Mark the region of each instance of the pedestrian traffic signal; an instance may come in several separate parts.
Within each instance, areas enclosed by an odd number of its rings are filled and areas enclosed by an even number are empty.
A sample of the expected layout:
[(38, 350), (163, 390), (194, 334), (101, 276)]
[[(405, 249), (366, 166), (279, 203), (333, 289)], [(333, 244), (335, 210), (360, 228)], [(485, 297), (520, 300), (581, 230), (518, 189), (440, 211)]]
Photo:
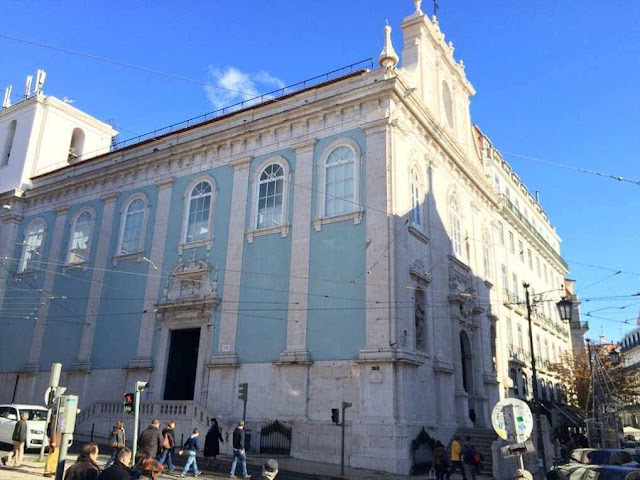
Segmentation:
[(239, 394), (238, 398), (243, 401), (246, 402), (248, 398), (248, 383), (243, 383), (239, 384)]
[(124, 413), (132, 413), (134, 409), (134, 393), (125, 393), (124, 396), (123, 405), (123, 409)]
[(331, 418), (333, 423), (337, 424), (341, 423), (339, 421), (339, 409), (335, 408), (331, 410)]

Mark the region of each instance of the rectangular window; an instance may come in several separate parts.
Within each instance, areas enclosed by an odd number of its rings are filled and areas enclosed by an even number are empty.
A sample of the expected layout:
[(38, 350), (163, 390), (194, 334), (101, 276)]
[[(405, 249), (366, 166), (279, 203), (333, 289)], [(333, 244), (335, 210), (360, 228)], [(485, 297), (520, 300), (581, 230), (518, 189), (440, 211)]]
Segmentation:
[(533, 261), (532, 252), (529, 248), (527, 251), (527, 255), (528, 265), (530, 269), (533, 269)]
[(538, 277), (540, 277), (541, 273), (541, 264), (540, 257), (536, 257), (536, 269)]
[(499, 240), (500, 244), (504, 246), (505, 245), (504, 228), (503, 224), (500, 222), (498, 222), (498, 228)]
[(513, 232), (509, 231), (509, 248), (511, 253), (514, 254), (515, 254), (515, 249), (514, 236)]
[(509, 345), (513, 345), (513, 333), (512, 322), (511, 318), (507, 318), (507, 336)]
[(502, 276), (502, 285), (503, 289), (507, 289), (508, 291), (508, 274), (507, 267), (504, 265), (503, 264), (501, 268)]
[(520, 211), (520, 203), (518, 198), (515, 198), (514, 201), (515, 206), (518, 211)]
[[(516, 274), (514, 273), (512, 273), (512, 282), (513, 294), (517, 297), (519, 290), (518, 278)], [(516, 300), (519, 301), (519, 299)]]
[(509, 188), (505, 188), (505, 195), (507, 199), (510, 199), (510, 192)]
[(496, 174), (495, 176), (494, 174), (494, 179), (495, 193), (499, 195), (501, 192), (500, 181), (500, 177)]
[(548, 283), (548, 272), (547, 265), (545, 264), (543, 265), (544, 277), (544, 281)]
[(354, 166), (353, 162), (348, 162), (337, 165), (328, 166), (326, 170), (325, 189), (325, 216), (328, 217), (349, 213), (354, 211)]
[(523, 336), (522, 331), (522, 327), (519, 323), (517, 327), (518, 343), (518, 347), (522, 350), (524, 349)]
[(523, 264), (525, 261), (524, 248), (523, 243), (522, 241), (518, 241), (518, 254), (520, 258), (520, 260)]

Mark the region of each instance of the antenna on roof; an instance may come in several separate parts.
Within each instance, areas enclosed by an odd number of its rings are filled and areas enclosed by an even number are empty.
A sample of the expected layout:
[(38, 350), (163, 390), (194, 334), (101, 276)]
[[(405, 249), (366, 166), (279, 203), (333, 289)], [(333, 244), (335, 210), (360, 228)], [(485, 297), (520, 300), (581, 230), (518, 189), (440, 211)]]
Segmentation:
[(46, 73), (43, 69), (38, 69), (36, 75), (36, 83), (34, 89), (34, 94), (38, 94), (42, 93), (42, 88), (44, 84), (46, 77)]
[(6, 88), (2, 107), (3, 109), (8, 108), (11, 106), (11, 101), (10, 99), (12, 88), (11, 84)]
[(33, 79), (33, 75), (28, 75), (26, 78), (24, 94), (24, 99), (28, 98), (31, 94), (31, 87)]

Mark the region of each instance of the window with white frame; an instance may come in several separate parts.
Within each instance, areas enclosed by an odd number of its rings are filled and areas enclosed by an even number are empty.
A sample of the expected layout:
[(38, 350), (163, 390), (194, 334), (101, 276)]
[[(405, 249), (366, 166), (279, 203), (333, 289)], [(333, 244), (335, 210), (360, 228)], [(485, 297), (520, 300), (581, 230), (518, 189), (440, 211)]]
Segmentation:
[(482, 234), (482, 248), (483, 258), (484, 274), (486, 279), (492, 278), (491, 259), (492, 261), (491, 248), (491, 244), (489, 234), (487, 230), (485, 229)]
[(354, 151), (350, 148), (346, 146), (339, 146), (330, 153), (325, 163), (324, 190), (325, 195), (324, 208), (324, 217), (330, 217), (350, 213), (355, 210), (355, 200), (354, 196), (355, 186), (355, 177), (354, 173), (355, 155)]
[(19, 271), (22, 272), (36, 270), (39, 266), (42, 253), (42, 247), (44, 239), (45, 229), (45, 225), (43, 221), (37, 221), (30, 224), (25, 231), (24, 239), (22, 243), (23, 247), (20, 263)]
[(519, 302), (519, 295), (518, 297), (519, 290), (519, 286), (517, 274), (513, 273), (512, 272), (512, 277), (513, 295), (515, 296), (516, 302)]
[(498, 233), (499, 237), (500, 245), (504, 246), (505, 244), (504, 227), (502, 223), (500, 222), (498, 222)]
[(523, 334), (522, 327), (519, 323), (517, 326), (518, 346), (521, 349), (519, 350), (524, 350)]
[(276, 163), (273, 163), (266, 166), (262, 171), (259, 177), (257, 199), (256, 229), (264, 229), (283, 225), (284, 182), (285, 176), (285, 172), (282, 166)]
[(90, 244), (93, 225), (93, 217), (90, 211), (85, 210), (77, 216), (72, 227), (69, 247), (68, 262), (70, 264), (81, 264), (89, 261)]
[(187, 225), (185, 239), (185, 243), (190, 243), (208, 239), (211, 227), (210, 222), (210, 217), (213, 191), (212, 186), (208, 181), (201, 181), (190, 191), (187, 219)]
[(520, 261), (523, 263), (525, 262), (525, 259), (524, 246), (522, 241), (518, 241), (518, 249)]
[(533, 260), (532, 253), (531, 249), (528, 249), (527, 252), (527, 257), (528, 265), (530, 269), (533, 269)]
[(501, 193), (500, 178), (496, 173), (494, 176), (494, 183), (495, 193), (499, 195)]
[(508, 274), (507, 267), (504, 265), (501, 266), (502, 282), (502, 288), (508, 291)]
[(513, 337), (513, 327), (511, 318), (507, 318), (507, 337), (509, 345), (513, 345), (514, 340)]
[(452, 194), (449, 200), (450, 222), (452, 249), (457, 256), (462, 256), (463, 252), (462, 239), (462, 226), (460, 210), (458, 199), (456, 195)]
[(515, 243), (514, 236), (513, 232), (509, 231), (509, 249), (511, 253), (511, 254), (515, 254)]
[(414, 225), (420, 227), (422, 224), (422, 191), (420, 173), (416, 167), (412, 167), (410, 176), (412, 201), (411, 220)]
[(141, 244), (146, 212), (146, 203), (142, 197), (137, 197), (129, 201), (124, 211), (120, 245), (118, 252), (119, 255), (125, 255), (141, 251), (143, 247)]

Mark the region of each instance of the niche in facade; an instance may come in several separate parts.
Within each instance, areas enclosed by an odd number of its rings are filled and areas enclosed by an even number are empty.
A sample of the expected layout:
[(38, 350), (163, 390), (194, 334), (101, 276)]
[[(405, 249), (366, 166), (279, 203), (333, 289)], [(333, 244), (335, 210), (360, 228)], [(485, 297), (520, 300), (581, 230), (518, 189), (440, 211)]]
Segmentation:
[(76, 127), (73, 131), (68, 153), (68, 162), (72, 162), (81, 157), (84, 149), (85, 135), (82, 129)]

